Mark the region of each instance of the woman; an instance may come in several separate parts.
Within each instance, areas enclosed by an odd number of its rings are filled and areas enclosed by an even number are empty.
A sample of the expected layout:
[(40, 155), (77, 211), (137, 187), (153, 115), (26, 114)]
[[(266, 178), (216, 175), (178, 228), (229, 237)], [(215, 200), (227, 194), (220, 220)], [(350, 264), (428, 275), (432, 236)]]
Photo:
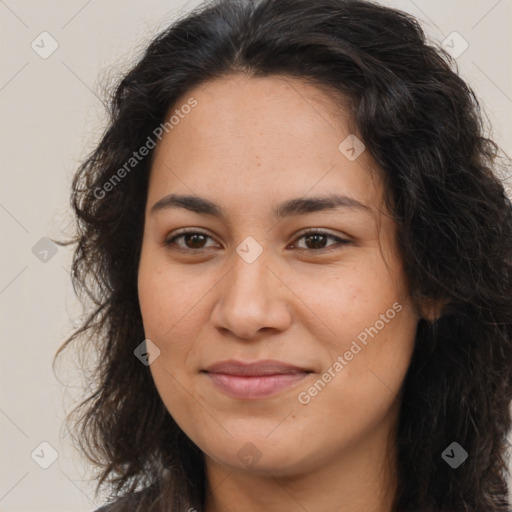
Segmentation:
[(291, 511), (508, 511), (506, 461), (512, 391), (512, 207), (496, 174), (496, 145), (482, 134), (480, 107), (471, 90), (451, 68), (449, 56), (427, 44), (417, 21), (402, 12), (360, 0), (222, 0), (201, 6), (154, 39), (137, 65), (123, 78), (114, 95), (109, 127), (95, 151), (80, 167), (73, 184), (73, 204), (79, 224), (73, 266), (75, 285), (95, 301), (95, 311), (58, 351), (86, 332), (98, 356), (92, 394), (76, 409), (78, 442), (99, 469), (99, 486), (111, 483), (113, 502), (101, 511)]

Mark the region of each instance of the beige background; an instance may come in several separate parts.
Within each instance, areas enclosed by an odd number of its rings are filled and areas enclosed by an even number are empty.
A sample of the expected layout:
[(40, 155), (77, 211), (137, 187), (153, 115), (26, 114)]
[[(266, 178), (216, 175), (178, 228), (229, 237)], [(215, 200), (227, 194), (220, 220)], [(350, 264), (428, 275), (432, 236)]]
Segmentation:
[[(81, 310), (73, 294), (69, 275), (70, 249), (60, 248), (43, 263), (33, 252), (33, 248), (44, 236), (57, 237), (71, 220), (68, 200), (71, 177), (78, 163), (87, 153), (101, 134), (103, 115), (100, 84), (129, 66), (146, 41), (180, 13), (200, 2), (179, 0), (129, 1), (98, 0), (46, 1), (0, 0), (1, 60), (0, 83), (1, 175), (0, 201), (1, 257), (0, 288), (1, 334), (0, 432), (0, 511), (40, 512), (45, 511), (91, 511), (101, 504), (101, 498), (94, 499), (92, 484), (86, 481), (86, 464), (74, 453), (61, 429), (64, 412), (73, 402), (75, 388), (64, 389), (52, 372), (51, 361), (56, 349), (68, 334), (74, 320)], [(431, 38), (441, 41), (456, 30), (470, 46), (457, 60), (463, 77), (472, 85), (485, 107), (497, 141), (508, 154), (512, 154), (512, 55), (511, 40), (512, 0), (395, 0), (383, 2), (418, 16)], [(58, 42), (58, 49), (46, 59), (41, 58), (30, 46), (44, 30)], [(40, 442), (48, 442), (58, 453), (58, 457), (48, 469), (41, 468), (30, 456), (42, 462), (51, 462), (51, 449)], [(71, 368), (67, 375), (61, 370), (58, 377), (70, 382), (74, 375)], [(81, 383), (74, 377), (77, 389)], [(51, 48), (47, 38), (45, 48)]]

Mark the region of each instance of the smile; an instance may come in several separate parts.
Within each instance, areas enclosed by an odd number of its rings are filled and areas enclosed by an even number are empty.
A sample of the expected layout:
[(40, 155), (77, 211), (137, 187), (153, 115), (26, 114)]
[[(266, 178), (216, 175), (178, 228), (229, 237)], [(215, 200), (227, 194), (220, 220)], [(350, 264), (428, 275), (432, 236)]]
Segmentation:
[(227, 360), (215, 363), (203, 370), (215, 388), (224, 394), (237, 399), (260, 399), (272, 397), (290, 388), (305, 378), (308, 374), (312, 373), (311, 369), (276, 360), (267, 359), (249, 362), (247, 361)]

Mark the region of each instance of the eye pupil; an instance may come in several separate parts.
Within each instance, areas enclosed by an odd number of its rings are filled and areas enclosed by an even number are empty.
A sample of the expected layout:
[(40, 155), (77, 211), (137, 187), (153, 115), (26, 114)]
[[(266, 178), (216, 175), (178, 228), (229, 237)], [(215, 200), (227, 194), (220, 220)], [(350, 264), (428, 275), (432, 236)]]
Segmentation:
[(192, 248), (202, 248), (201, 242), (205, 243), (206, 236), (201, 234), (191, 233), (193, 234), (185, 234), (184, 236), (186, 241), (186, 245), (189, 246), (188, 242), (192, 239), (192, 240), (196, 239), (196, 243), (198, 238), (202, 239), (199, 243), (199, 245), (193, 243)]
[[(324, 243), (327, 235), (319, 234), (311, 234), (305, 236), (306, 244), (308, 248), (316, 249), (323, 248), (322, 240)], [(307, 241), (309, 240), (313, 240), (313, 248)]]

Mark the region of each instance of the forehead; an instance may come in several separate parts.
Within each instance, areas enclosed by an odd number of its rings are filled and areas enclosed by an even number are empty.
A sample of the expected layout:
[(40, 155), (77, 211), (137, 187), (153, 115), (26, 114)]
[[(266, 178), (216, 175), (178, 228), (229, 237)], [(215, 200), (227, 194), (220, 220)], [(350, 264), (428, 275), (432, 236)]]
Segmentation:
[[(341, 193), (367, 203), (378, 203), (382, 190), (375, 164), (365, 150), (355, 161), (347, 157), (345, 141), (357, 135), (352, 120), (342, 107), (342, 99), (326, 90), (292, 77), (250, 77), (243, 75), (230, 75), (201, 85), (186, 92), (169, 111), (178, 121), (157, 146), (154, 157), (150, 183), (150, 200), (157, 200), (164, 194), (174, 192), (220, 197), (219, 201), (236, 202), (238, 197), (241, 207), (248, 202), (276, 202), (287, 196), (298, 197), (309, 193), (320, 194)], [(181, 109), (192, 97), (197, 104), (191, 109)]]

